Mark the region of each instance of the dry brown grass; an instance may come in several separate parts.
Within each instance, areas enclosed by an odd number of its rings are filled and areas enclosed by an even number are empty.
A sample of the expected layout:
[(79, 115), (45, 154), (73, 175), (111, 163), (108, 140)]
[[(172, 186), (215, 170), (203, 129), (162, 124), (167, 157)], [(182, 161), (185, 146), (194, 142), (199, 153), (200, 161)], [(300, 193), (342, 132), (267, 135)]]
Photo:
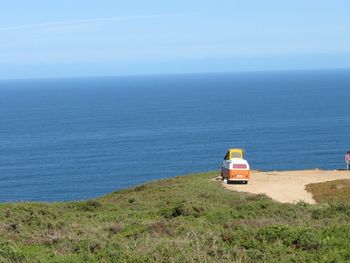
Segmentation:
[(350, 203), (350, 179), (345, 179), (343, 180), (338, 180), (320, 183), (310, 184), (306, 186), (306, 190), (312, 193), (313, 197), (316, 201), (316, 202), (320, 203), (339, 202), (337, 201)]

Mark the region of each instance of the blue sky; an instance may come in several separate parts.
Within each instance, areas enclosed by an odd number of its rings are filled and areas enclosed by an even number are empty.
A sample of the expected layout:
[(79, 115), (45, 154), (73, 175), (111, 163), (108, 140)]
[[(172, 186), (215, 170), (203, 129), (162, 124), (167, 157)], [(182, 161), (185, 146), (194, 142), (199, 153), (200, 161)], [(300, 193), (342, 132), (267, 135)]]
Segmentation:
[(153, 74), (271, 70), (341, 68), (350, 68), (350, 1), (346, 0), (272, 0), (212, 1), (158, 0), (118, 1), (62, 0), (58, 1), (36, 0), (27, 1), (19, 0), (4, 1), (0, 2), (0, 78), (27, 78), (145, 74)]

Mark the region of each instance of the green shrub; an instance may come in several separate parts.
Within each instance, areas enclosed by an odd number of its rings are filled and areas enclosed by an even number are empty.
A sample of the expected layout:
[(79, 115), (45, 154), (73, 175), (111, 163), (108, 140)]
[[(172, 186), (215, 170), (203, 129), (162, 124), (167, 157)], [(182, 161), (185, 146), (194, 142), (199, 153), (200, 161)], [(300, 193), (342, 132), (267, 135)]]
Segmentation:
[(322, 244), (321, 240), (320, 242), (320, 237), (316, 234), (314, 230), (310, 229), (304, 229), (298, 232), (296, 237), (292, 242), (293, 245), (297, 248), (299, 248), (305, 250), (316, 250), (321, 248)]
[(27, 260), (25, 255), (21, 249), (14, 243), (2, 240), (0, 240), (0, 262), (26, 262)]
[(272, 200), (264, 195), (254, 195), (229, 191), (213, 180), (217, 173), (212, 172), (168, 179), (116, 192), (100, 198), (81, 202), (55, 203), (28, 203), (0, 204), (0, 262), (178, 262), (348, 262), (350, 258), (350, 208), (348, 202), (334, 200), (317, 205), (310, 205), (302, 202), (295, 204), (282, 204)]
[(89, 200), (87, 201), (78, 203), (77, 206), (77, 208), (81, 211), (93, 211), (101, 207), (103, 207), (102, 206), (101, 202), (94, 200)]

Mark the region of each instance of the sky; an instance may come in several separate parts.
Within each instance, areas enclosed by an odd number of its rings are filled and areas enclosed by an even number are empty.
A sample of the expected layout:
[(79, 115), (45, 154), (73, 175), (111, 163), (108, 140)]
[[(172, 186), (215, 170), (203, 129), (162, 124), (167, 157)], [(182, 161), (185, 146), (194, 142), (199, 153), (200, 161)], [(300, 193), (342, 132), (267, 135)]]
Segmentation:
[(346, 0), (222, 0), (218, 1), (206, 0), (137, 0), (120, 1), (116, 0), (62, 0), (58, 1), (36, 0), (0, 0), (0, 79), (127, 75), (250, 71), (273, 70), (288, 70), (350, 68), (350, 1)]

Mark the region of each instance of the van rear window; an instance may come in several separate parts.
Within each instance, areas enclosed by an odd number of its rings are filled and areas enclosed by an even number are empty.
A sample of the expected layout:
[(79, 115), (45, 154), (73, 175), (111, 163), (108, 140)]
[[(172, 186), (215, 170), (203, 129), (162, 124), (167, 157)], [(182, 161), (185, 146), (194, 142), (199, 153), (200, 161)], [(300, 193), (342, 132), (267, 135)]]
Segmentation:
[(231, 154), (231, 158), (241, 158), (242, 157), (240, 153), (236, 152), (235, 152)]

